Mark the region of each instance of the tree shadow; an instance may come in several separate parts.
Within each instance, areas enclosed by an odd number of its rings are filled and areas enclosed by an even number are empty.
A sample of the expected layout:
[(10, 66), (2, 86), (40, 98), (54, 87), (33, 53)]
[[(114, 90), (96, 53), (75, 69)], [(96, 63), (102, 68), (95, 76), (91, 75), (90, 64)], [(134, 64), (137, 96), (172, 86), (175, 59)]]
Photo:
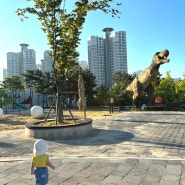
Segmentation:
[(90, 135), (89, 135), (85, 137), (72, 139), (68, 139), (57, 141), (59, 143), (71, 145), (86, 146), (93, 146), (108, 145), (117, 144), (122, 142), (131, 140), (134, 136), (133, 134), (129, 132), (125, 132), (117, 130), (111, 130), (97, 129), (93, 129), (93, 130)]
[(10, 143), (0, 142), (0, 147), (5, 148), (11, 148), (15, 147), (15, 145)]

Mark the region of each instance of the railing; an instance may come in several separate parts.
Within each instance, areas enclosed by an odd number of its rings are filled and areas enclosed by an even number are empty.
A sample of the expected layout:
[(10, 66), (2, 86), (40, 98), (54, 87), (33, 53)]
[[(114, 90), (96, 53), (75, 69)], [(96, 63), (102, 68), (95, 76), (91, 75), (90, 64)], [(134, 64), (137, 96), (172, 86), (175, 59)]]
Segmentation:
[(114, 111), (120, 112), (120, 107), (118, 106), (99, 106), (98, 105), (97, 110), (104, 111), (109, 111), (111, 113), (116, 112)]

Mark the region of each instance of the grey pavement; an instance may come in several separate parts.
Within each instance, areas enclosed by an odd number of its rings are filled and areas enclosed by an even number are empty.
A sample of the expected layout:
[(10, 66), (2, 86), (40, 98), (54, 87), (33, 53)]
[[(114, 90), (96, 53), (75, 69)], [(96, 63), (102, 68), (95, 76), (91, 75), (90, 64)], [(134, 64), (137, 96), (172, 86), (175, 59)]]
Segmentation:
[[(52, 162), (56, 166), (56, 170), (49, 169), (50, 177), (48, 185), (185, 185), (185, 112), (173, 111), (158, 111), (154, 112), (146, 111), (127, 111), (113, 116), (105, 116), (104, 118), (93, 120), (93, 130), (91, 134), (86, 137), (73, 139), (48, 140), (49, 150), (49, 155)], [(24, 129), (17, 129), (19, 130), (0, 131), (0, 185), (30, 185), (34, 184), (34, 176), (29, 174), (33, 145), (36, 139), (29, 139), (24, 136)]]

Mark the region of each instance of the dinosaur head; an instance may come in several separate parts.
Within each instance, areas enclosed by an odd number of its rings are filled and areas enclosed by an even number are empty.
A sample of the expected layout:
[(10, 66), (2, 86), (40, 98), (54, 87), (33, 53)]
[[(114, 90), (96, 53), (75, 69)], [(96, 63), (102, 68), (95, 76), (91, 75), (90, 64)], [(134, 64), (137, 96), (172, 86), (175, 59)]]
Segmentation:
[(158, 54), (161, 59), (166, 59), (168, 57), (169, 53), (170, 52), (166, 49), (167, 50), (164, 50)]
[(154, 58), (153, 62), (159, 65), (166, 63), (167, 63), (171, 60), (166, 58), (169, 56), (169, 51), (167, 49), (160, 52), (157, 52)]

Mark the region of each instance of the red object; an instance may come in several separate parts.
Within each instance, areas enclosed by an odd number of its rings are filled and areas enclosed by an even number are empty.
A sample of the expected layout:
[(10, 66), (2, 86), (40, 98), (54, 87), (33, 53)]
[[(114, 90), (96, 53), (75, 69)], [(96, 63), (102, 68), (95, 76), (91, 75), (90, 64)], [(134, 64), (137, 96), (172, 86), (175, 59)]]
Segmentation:
[(154, 101), (156, 105), (157, 104), (162, 104), (163, 102), (163, 101), (162, 97), (156, 97)]
[(29, 96), (25, 101), (20, 104), (30, 104), (31, 102), (31, 97)]

